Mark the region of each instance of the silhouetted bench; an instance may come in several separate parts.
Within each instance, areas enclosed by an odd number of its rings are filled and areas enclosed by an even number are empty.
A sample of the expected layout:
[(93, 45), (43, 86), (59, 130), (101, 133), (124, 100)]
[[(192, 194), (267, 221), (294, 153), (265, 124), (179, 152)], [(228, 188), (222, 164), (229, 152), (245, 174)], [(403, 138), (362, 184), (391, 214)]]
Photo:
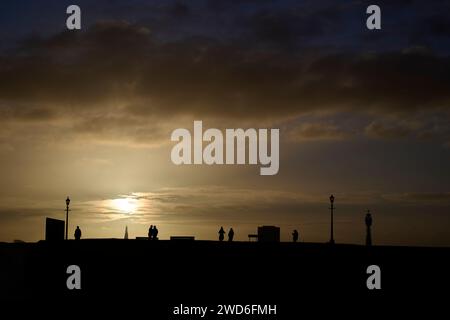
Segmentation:
[(194, 241), (195, 239), (195, 237), (193, 236), (171, 236), (170, 239), (172, 241)]
[[(136, 237), (136, 240), (152, 240), (154, 239), (149, 239), (148, 235), (147, 237)], [(159, 240), (159, 239), (157, 236), (156, 239), (153, 240)]]
[(257, 242), (258, 238), (258, 235), (256, 234), (248, 234), (249, 241), (251, 241), (251, 239), (255, 239)]

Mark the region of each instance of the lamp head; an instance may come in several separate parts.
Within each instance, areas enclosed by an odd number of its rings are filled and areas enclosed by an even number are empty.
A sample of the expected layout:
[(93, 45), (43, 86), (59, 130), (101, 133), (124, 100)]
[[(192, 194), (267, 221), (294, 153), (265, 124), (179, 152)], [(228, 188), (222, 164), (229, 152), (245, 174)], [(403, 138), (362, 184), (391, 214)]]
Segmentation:
[(66, 200), (66, 205), (69, 206), (70, 202), (70, 200), (69, 195)]

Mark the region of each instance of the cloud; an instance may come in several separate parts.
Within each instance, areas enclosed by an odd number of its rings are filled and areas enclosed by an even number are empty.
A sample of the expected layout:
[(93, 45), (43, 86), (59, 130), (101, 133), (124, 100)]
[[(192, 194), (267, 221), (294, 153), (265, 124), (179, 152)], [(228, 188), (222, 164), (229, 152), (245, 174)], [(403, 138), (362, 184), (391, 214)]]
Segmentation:
[[(25, 130), (37, 132), (36, 125), (42, 125), (41, 131), (54, 136), (64, 136), (76, 139), (88, 137), (94, 142), (110, 142), (152, 145), (165, 141), (172, 128), (184, 125), (195, 118), (208, 119), (212, 125), (229, 122), (239, 126), (243, 124), (278, 123), (309, 113), (336, 113), (348, 111), (376, 116), (390, 114), (398, 118), (407, 115), (450, 110), (450, 57), (432, 51), (402, 50), (370, 53), (338, 50), (310, 45), (300, 50), (285, 50), (277, 43), (272, 51), (256, 46), (250, 47), (237, 35), (235, 40), (224, 41), (213, 36), (188, 36), (162, 41), (147, 27), (122, 21), (102, 21), (79, 33), (65, 31), (48, 37), (29, 37), (14, 51), (4, 52), (0, 57), (0, 122), (16, 130), (16, 136), (26, 136)], [(285, 21), (286, 12), (259, 11), (246, 21), (258, 41), (295, 43), (300, 35), (292, 28), (292, 12)], [(329, 124), (311, 124), (298, 127), (293, 134), (296, 140), (342, 138), (347, 134)], [(408, 135), (413, 128), (403, 125), (399, 126), (373, 121), (366, 129), (366, 135), (379, 138)], [(172, 8), (175, 14), (189, 15), (192, 9), (176, 3)], [(323, 12), (323, 8), (314, 12), (330, 22), (340, 18)]]
[(351, 134), (346, 132), (334, 124), (328, 123), (303, 123), (292, 129), (289, 133), (290, 139), (295, 142), (309, 141), (326, 140), (341, 140), (349, 137)]
[(383, 198), (389, 201), (399, 202), (406, 204), (415, 204), (438, 205), (450, 205), (450, 192), (411, 192), (409, 193), (399, 193), (389, 194), (383, 195)]
[(365, 134), (372, 138), (395, 139), (408, 137), (418, 129), (415, 126), (393, 122), (372, 121), (365, 129)]
[(256, 39), (256, 45), (264, 47), (275, 48), (290, 51), (300, 47), (304, 47), (304, 43), (311, 39), (323, 36), (326, 34), (332, 34), (333, 30), (338, 29), (341, 16), (341, 7), (337, 5), (333, 5), (316, 8), (306, 6), (294, 6), (290, 10), (273, 8), (262, 8), (256, 12), (250, 15), (241, 17), (238, 22), (243, 28), (243, 34), (249, 33), (249, 37)]
[(436, 37), (438, 39), (442, 41), (450, 36), (450, 24), (448, 20), (448, 15), (447, 15), (450, 9), (447, 5), (447, 12), (443, 11), (438, 13), (434, 12), (420, 19), (418, 23), (412, 36), (412, 41), (418, 41), (425, 42), (430, 39), (430, 36)]
[(190, 8), (186, 4), (178, 2), (174, 2), (176, 3), (170, 5), (168, 9), (169, 14), (178, 19), (180, 19), (186, 17), (190, 12)]
[(418, 112), (412, 115), (386, 116), (382, 116), (368, 124), (364, 129), (364, 134), (370, 138), (379, 139), (386, 139), (390, 140), (399, 139), (416, 139), (424, 141), (431, 140), (437, 141), (444, 145), (446, 141), (450, 138), (450, 128), (449, 130), (450, 114), (447, 112), (438, 112), (432, 113), (422, 112)]
[(54, 102), (88, 108), (95, 104), (119, 104), (125, 100), (141, 101), (144, 109), (151, 113), (166, 110), (185, 112), (191, 107), (195, 107), (193, 111), (202, 111), (217, 114), (227, 113), (258, 117), (258, 113), (290, 114), (317, 108), (352, 107), (405, 108), (411, 110), (440, 104), (434, 102), (448, 102), (449, 94), (446, 89), (450, 79), (448, 75), (449, 58), (408, 52), (395, 52), (367, 55), (351, 54), (330, 54), (318, 51), (314, 60), (299, 53), (283, 54), (260, 53), (242, 49), (239, 45), (224, 45), (211, 39), (182, 39), (173, 43), (166, 44), (155, 42), (150, 31), (143, 27), (122, 22), (100, 22), (84, 33), (75, 36), (67, 31), (47, 39), (35, 39), (27, 43), (14, 55), (2, 57), (2, 80), (0, 92), (4, 101), (28, 101), (37, 98), (41, 104)]
[[(329, 203), (328, 194), (319, 194), (270, 189), (236, 188), (210, 185), (191, 187), (178, 187), (164, 188), (150, 192), (136, 192), (128, 194), (119, 194), (100, 199), (77, 199), (71, 203), (72, 214), (79, 218), (97, 222), (106, 222), (129, 218), (138, 223), (146, 223), (150, 220), (168, 221), (186, 221), (190, 220), (217, 221), (225, 219), (234, 219), (235, 221), (258, 220), (270, 217), (275, 220), (279, 217), (296, 215), (300, 213), (326, 213), (322, 208)], [(439, 206), (446, 206), (450, 204), (450, 192), (423, 192), (383, 193), (372, 191), (334, 193), (337, 200), (344, 208), (379, 205), (384, 206), (417, 204)], [(5, 205), (0, 208), (0, 220), (12, 220), (16, 219), (41, 218), (54, 215), (61, 216), (61, 200), (49, 200), (38, 203), (26, 200), (20, 201), (16, 198), (3, 201)], [(123, 212), (121, 208), (115, 205), (116, 199), (128, 199), (133, 205), (132, 213)]]

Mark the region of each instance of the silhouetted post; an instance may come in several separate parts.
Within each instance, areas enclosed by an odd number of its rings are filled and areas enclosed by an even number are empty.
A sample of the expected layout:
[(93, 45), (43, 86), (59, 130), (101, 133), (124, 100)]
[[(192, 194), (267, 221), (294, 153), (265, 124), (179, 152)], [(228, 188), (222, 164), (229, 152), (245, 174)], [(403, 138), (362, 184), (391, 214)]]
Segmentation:
[(66, 234), (65, 236), (67, 241), (68, 239), (68, 226), (69, 222), (68, 218), (69, 208), (70, 201), (69, 196), (67, 196), (66, 203)]
[(330, 208), (331, 214), (331, 220), (330, 237), (330, 244), (334, 244), (334, 235), (333, 226), (334, 222), (333, 219), (334, 203), (334, 199), (335, 199), (333, 195), (331, 195), (329, 199), (330, 199), (330, 204), (331, 204)]
[(370, 212), (370, 210), (368, 210), (365, 218), (366, 230), (366, 246), (371, 246), (372, 244), (371, 234), (372, 218)]

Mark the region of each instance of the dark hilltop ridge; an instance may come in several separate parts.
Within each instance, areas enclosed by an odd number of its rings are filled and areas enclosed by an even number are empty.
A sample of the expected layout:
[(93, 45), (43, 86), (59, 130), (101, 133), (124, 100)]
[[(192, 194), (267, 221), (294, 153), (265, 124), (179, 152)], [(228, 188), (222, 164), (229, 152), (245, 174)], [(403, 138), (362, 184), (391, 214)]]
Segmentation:
[[(87, 300), (108, 298), (115, 299), (145, 299), (150, 304), (160, 300), (160, 310), (166, 310), (168, 305), (179, 303), (255, 303), (282, 304), (306, 295), (308, 299), (332, 297), (385, 297), (430, 295), (439, 287), (444, 288), (450, 286), (450, 248), (370, 246), (348, 245), (343, 244), (232, 242), (204, 241), (153, 241), (114, 239), (87, 239), (55, 242), (42, 241), (35, 243), (0, 243), (1, 300), (54, 299), (68, 299)], [(81, 290), (68, 290), (66, 283), (68, 276), (66, 268), (71, 265), (78, 265), (81, 271)], [(371, 265), (378, 265), (381, 271), (381, 290), (368, 290), (366, 283), (368, 276), (367, 267)], [(290, 303), (284, 310), (296, 307)]]

